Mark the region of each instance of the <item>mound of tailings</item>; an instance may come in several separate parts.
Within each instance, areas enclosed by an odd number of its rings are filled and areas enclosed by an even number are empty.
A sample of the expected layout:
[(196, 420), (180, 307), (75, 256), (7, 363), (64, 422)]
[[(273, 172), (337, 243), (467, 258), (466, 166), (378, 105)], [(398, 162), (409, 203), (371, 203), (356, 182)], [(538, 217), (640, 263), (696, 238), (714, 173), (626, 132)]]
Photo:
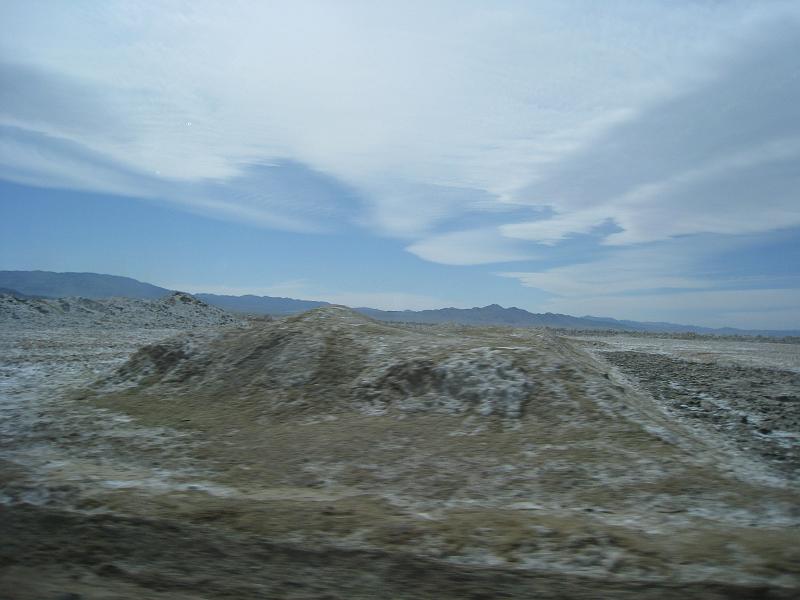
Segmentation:
[(214, 334), (189, 334), (141, 349), (102, 386), (146, 397), (170, 398), (175, 407), (190, 400), (193, 406), (201, 403), (205, 411), (247, 410), (252, 415), (289, 419), (304, 416), (349, 413), (403, 417), (417, 413), (481, 418), (507, 425), (528, 419), (569, 422), (572, 427), (595, 411), (610, 414), (627, 412), (624, 388), (611, 382), (602, 366), (549, 333), (535, 330), (515, 332), (496, 328), (408, 327), (382, 324), (344, 308), (330, 306), (279, 321), (260, 323), (249, 328)]
[(326, 307), (293, 317), (226, 331), (192, 333), (141, 349), (111, 377), (96, 384), (82, 400), (132, 415), (141, 424), (187, 430), (198, 445), (190, 451), (206, 482), (225, 494), (177, 493), (152, 499), (115, 492), (113, 506), (149, 515), (157, 513), (316, 548), (364, 548), (482, 567), (518, 569), (674, 585), (700, 581), (722, 581), (739, 585), (796, 586), (796, 489), (756, 461), (716, 445), (666, 416), (651, 396), (628, 385), (611, 367), (549, 332), (531, 329), (398, 325), (376, 322), (341, 307)]

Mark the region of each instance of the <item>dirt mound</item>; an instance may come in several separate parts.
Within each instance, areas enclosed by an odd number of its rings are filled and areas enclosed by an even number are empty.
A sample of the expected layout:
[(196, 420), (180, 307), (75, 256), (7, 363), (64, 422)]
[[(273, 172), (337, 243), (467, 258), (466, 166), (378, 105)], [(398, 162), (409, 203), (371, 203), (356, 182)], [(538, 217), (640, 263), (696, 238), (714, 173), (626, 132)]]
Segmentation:
[(299, 316), (217, 335), (189, 334), (141, 349), (104, 385), (135, 389), (138, 394), (157, 397), (207, 399), (232, 409), (242, 403), (254, 405), (262, 415), (328, 414), (349, 411), (371, 414), (433, 413), (517, 420), (538, 411), (569, 413), (578, 419), (579, 398), (597, 398), (607, 410), (621, 398), (621, 389), (604, 378), (599, 366), (547, 332), (533, 330), (523, 337), (488, 346), (486, 332), (472, 338), (462, 334), (470, 329), (437, 328), (425, 330), (383, 324), (341, 307), (318, 308)]
[(138, 426), (175, 428), (203, 443), (186, 451), (203, 471), (203, 488), (165, 490), (158, 495), (118, 491), (101, 496), (103, 504), (123, 513), (156, 515), (309, 547), (364, 549), (406, 553), (483, 569), (490, 566), (633, 581), (671, 582), (726, 581), (742, 585), (797, 586), (797, 552), (792, 542), (797, 495), (788, 480), (762, 463), (719, 447), (666, 415), (653, 398), (622, 380), (608, 363), (543, 330), (488, 327), (395, 325), (375, 321), (341, 307), (327, 307), (292, 317), (225, 331), (196, 331), (141, 349), (109, 377), (82, 393), (79, 401), (128, 414)]

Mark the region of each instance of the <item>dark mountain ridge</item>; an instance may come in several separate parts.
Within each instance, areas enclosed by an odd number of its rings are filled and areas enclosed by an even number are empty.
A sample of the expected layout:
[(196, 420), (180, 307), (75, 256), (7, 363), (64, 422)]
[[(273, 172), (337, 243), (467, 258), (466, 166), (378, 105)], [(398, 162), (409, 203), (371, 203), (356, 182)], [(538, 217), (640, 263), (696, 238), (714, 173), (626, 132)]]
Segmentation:
[(515, 307), (505, 308), (497, 304), (463, 309), (450, 307), (441, 309), (414, 311), (384, 311), (365, 307), (354, 309), (361, 313), (382, 321), (395, 321), (433, 324), (447, 322), (471, 325), (502, 325), (518, 327), (546, 327), (576, 329), (605, 329), (634, 330), (633, 326), (613, 323), (602, 319), (592, 320), (556, 313), (534, 313)]

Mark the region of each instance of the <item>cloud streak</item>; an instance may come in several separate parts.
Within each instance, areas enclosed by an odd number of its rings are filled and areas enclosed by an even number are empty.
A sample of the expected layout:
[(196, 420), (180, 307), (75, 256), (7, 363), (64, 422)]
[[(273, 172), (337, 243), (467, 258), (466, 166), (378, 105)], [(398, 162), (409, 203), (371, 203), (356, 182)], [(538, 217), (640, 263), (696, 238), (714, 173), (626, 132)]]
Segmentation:
[(433, 262), (449, 265), (471, 265), (521, 261), (535, 258), (535, 253), (516, 240), (511, 240), (500, 235), (496, 228), (485, 228), (469, 230), (450, 232), (428, 237), (407, 247), (408, 251), (423, 259)]
[(800, 185), (800, 173), (792, 166), (800, 163), (800, 102), (800, 21), (792, 20), (767, 26), (729, 57), (718, 59), (720, 70), (705, 82), (669, 100), (656, 103), (629, 120), (614, 127), (580, 151), (556, 163), (545, 177), (517, 192), (518, 200), (551, 207), (557, 215), (550, 220), (508, 224), (502, 230), (508, 236), (553, 244), (575, 233), (586, 233), (605, 220), (613, 221), (621, 230), (606, 237), (609, 244), (633, 244), (698, 233), (741, 234), (800, 225), (800, 205), (796, 200)]
[[(666, 89), (685, 88), (697, 74), (693, 63), (768, 10), (742, 4), (725, 11), (702, 5), (641, 10), (624, 3), (606, 3), (603, 11), (585, 3), (544, 2), (531, 11), (525, 4), (449, 3), (410, 5), (301, 2), (278, 9), (262, 3), (236, 3), (231, 9), (207, 2), (177, 2), (158, 7), (113, 1), (77, 11), (60, 3), (3, 6), (4, 20), (12, 24), (1, 49), (17, 61), (0, 69), (4, 90), (1, 123), (75, 144), (119, 164), (123, 170), (172, 181), (233, 180), (253, 165), (286, 158), (360, 191), (366, 203), (356, 221), (387, 235), (419, 236), (472, 208), (468, 197), (483, 193), (500, 201), (543, 195), (542, 203), (573, 211), (587, 194), (573, 184), (578, 200), (560, 201), (548, 193), (579, 174), (585, 178), (585, 161), (561, 159), (577, 148), (587, 147), (590, 161), (604, 146), (589, 143), (623, 116), (660, 97)], [(656, 126), (644, 119), (614, 131), (633, 145)], [(607, 169), (616, 156), (597, 166), (608, 172), (601, 189), (622, 169), (650, 183), (643, 160), (630, 171), (621, 163)], [(263, 222), (277, 227), (287, 205), (268, 193), (262, 209), (276, 216)], [(229, 201), (224, 190), (212, 200), (198, 200), (200, 207), (216, 206), (224, 217), (240, 208), (225, 209)], [(686, 152), (680, 138), (649, 158), (655, 162)], [(522, 193), (552, 164), (556, 173), (539, 186), (542, 194)]]

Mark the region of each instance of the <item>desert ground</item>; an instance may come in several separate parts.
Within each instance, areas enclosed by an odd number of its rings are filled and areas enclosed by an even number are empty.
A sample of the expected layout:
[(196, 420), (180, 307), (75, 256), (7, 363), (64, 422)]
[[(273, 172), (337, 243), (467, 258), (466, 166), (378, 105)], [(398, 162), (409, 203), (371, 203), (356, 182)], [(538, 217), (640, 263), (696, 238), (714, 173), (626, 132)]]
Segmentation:
[(557, 335), (547, 330), (379, 323), (337, 306), (276, 320), (212, 318), (151, 319), (146, 327), (114, 318), (92, 322), (57, 319), (2, 321), (0, 336), (0, 599), (228, 598), (345, 599), (360, 598), (794, 598), (800, 590), (799, 504), (800, 344), (614, 335)]

